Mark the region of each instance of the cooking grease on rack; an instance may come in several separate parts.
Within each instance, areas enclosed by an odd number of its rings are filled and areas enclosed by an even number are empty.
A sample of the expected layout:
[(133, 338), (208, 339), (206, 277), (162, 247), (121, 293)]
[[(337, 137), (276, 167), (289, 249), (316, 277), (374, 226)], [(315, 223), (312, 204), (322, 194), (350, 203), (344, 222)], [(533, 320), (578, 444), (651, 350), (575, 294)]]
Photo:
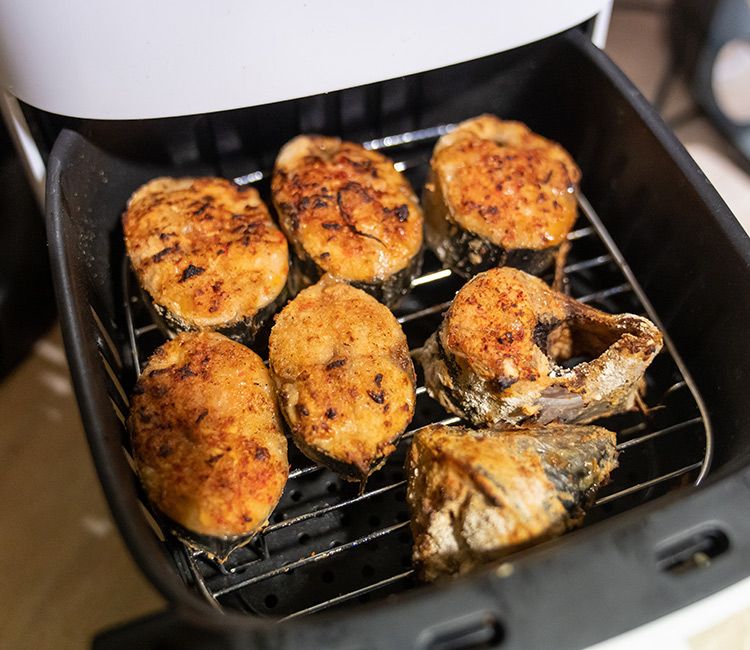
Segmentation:
[[(458, 423), (419, 387), (415, 420), (384, 467), (371, 476), (363, 493), (325, 468), (313, 465), (290, 445), (291, 470), (284, 495), (265, 530), (251, 543), (235, 552), (223, 565), (181, 544), (175, 536), (167, 536), (171, 551), (183, 555), (197, 589), (213, 604), (252, 613), (287, 618), (305, 615), (353, 601), (358, 602), (404, 590), (415, 583), (410, 563), (411, 541), (405, 497), (404, 456), (414, 430), (433, 422)], [(635, 506), (682, 485), (701, 482), (709, 468), (712, 446), (711, 432), (702, 399), (650, 303), (588, 201), (579, 194), (580, 217), (576, 229), (570, 233), (571, 251), (565, 270), (571, 295), (606, 311), (640, 313), (655, 322), (665, 334), (665, 348), (648, 370), (645, 400), (649, 410), (615, 416), (603, 421), (603, 425), (617, 432), (620, 466), (588, 515), (587, 525)], [(439, 324), (444, 311), (463, 282), (429, 255), (423, 275), (412, 282), (412, 290), (395, 313), (413, 349), (419, 347)], [(137, 374), (152, 350), (165, 340), (144, 306), (137, 285), (124, 260), (122, 275), (131, 370)], [(442, 126), (365, 141), (365, 148), (387, 149), (417, 188), (421, 186), (434, 139), (449, 131), (453, 125)], [(112, 384), (109, 394), (121, 420), (128, 407), (115, 370), (120, 364), (105, 337), (100, 347)], [(267, 174), (256, 171), (234, 180), (241, 184), (261, 181)]]

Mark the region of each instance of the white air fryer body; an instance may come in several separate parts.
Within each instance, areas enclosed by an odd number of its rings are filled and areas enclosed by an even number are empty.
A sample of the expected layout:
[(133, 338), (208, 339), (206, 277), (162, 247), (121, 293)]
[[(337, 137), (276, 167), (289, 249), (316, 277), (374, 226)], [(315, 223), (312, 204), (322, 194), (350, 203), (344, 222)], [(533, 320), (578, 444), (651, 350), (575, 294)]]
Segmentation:
[(132, 0), (124, 2), (78, 0), (22, 2), (3, 0), (0, 5), (0, 82), (10, 94), (37, 108), (62, 115), (98, 119), (139, 119), (202, 113), (258, 105), (361, 85), (458, 63), (529, 43), (580, 23), (608, 8), (611, 0), (525, 0), (470, 0), (454, 1), (418, 0), (266, 2), (247, 0), (219, 0), (212, 2)]
[(460, 2), (435, 0), (323, 0), (264, 2), (249, 0), (218, 0), (214, 2), (131, 0), (127, 2), (77, 0), (20, 2), (0, 0), (0, 87), (4, 90), (0, 107), (41, 203), (43, 199), (45, 168), (17, 100), (51, 113), (78, 118), (115, 120), (156, 118), (206, 113), (270, 103), (357, 86), (463, 62), (523, 45), (562, 31), (596, 16), (593, 40), (602, 46), (613, 0), (524, 0), (464, 0)]

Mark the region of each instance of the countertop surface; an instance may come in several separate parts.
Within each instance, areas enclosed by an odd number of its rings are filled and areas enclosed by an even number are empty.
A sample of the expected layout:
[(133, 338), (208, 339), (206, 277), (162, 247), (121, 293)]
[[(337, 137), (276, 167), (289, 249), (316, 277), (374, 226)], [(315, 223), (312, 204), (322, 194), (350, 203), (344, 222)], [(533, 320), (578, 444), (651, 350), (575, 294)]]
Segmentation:
[(58, 326), (37, 343), (32, 355), (0, 386), (0, 456), (6, 462), (0, 483), (0, 499), (2, 582), (0, 589), (0, 648), (86, 648), (95, 632), (107, 626), (156, 610), (162, 602), (132, 561), (111, 520), (84, 437), (68, 372)]
[[(78, 416), (58, 327), (54, 327), (19, 368), (0, 385), (0, 455), (6, 463), (0, 482), (0, 499), (2, 582), (0, 589), (0, 648), (87, 648), (94, 634), (104, 628), (156, 610), (164, 602), (143, 577), (128, 554), (110, 518), (95, 473)], [(728, 147), (703, 117), (690, 117), (690, 101), (682, 83), (676, 82), (663, 111), (667, 120), (677, 117), (676, 132), (746, 228), (750, 225), (750, 179), (728, 156)], [(615, 7), (607, 51), (651, 99), (666, 65), (666, 47), (663, 37), (664, 17), (658, 12)]]

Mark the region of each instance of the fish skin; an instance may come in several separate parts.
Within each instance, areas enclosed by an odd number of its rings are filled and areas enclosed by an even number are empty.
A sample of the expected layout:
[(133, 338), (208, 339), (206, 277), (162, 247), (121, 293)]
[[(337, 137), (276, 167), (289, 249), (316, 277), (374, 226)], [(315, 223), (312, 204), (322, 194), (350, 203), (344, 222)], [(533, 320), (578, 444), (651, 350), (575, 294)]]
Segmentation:
[[(425, 372), (425, 384), (430, 395), (441, 403), (446, 409), (477, 426), (509, 427), (555, 422), (582, 423), (634, 409), (638, 389), (647, 368), (663, 346), (662, 336), (657, 327), (646, 318), (630, 314), (607, 314), (551, 289), (541, 280), (516, 269), (505, 267), (490, 270), (476, 276), (458, 292), (440, 327), (415, 355)], [(565, 368), (558, 360), (583, 354), (591, 359)]]
[(598, 489), (609, 480), (609, 475), (617, 466), (616, 435), (610, 431), (596, 426), (558, 425), (509, 431), (433, 425), (417, 430), (406, 461), (407, 499), (412, 514), (413, 562), (422, 580), (431, 581), (447, 575), (462, 574), (484, 563), (559, 535), (580, 524)]

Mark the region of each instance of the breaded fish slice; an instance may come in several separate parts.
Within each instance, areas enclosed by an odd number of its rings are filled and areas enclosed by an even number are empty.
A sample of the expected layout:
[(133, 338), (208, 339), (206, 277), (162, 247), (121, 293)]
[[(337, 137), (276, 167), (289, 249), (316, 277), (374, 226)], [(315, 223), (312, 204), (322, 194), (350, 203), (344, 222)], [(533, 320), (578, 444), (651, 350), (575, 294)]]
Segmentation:
[(288, 475), (287, 444), (276, 405), (272, 381), (261, 359), (251, 350), (217, 333), (182, 333), (156, 350), (141, 374), (132, 398), (128, 423), (138, 473), (149, 498), (158, 509), (185, 528), (200, 535), (226, 537), (252, 534), (263, 526), (281, 497)]
[(325, 275), (317, 284), (304, 290), (277, 315), (269, 341), (270, 368), (276, 384), (282, 412), (291, 430), (294, 442), (305, 455), (337, 472), (348, 480), (362, 481), (383, 464), (412, 418), (415, 405), (415, 374), (406, 339), (396, 319), (387, 308), (362, 291)]
[(520, 122), (504, 121), (493, 115), (485, 114), (460, 123), (456, 129), (440, 138), (433, 151), (430, 176), (423, 198), (427, 227), (427, 243), (446, 266), (467, 277), (492, 267), (508, 265), (539, 274), (551, 263), (560, 245), (566, 238), (576, 219), (577, 211), (575, 192), (581, 177), (580, 171), (570, 156), (560, 145), (534, 133)]
[(267, 209), (255, 189), (239, 187), (224, 178), (156, 178), (138, 189), (131, 197), (122, 218), (127, 252), (139, 281), (152, 300), (155, 308), (172, 325), (181, 330), (216, 330), (248, 343), (284, 299), (288, 270), (288, 250), (285, 237), (273, 222)]
[(413, 561), (422, 579), (433, 580), (444, 575), (464, 573), (478, 565), (561, 534), (582, 522), (586, 508), (590, 506), (599, 487), (607, 482), (610, 474), (617, 466), (616, 438), (614, 433), (600, 427), (561, 425), (501, 432), (496, 430), (432, 425), (416, 431), (406, 462), (407, 499), (412, 515), (411, 524), (414, 540)]
[[(657, 327), (647, 319), (631, 314), (610, 315), (586, 305), (552, 289), (539, 279), (516, 269), (506, 267), (490, 270), (476, 276), (458, 292), (440, 327), (416, 356), (425, 370), (425, 383), (430, 394), (447, 409), (478, 425), (508, 426), (556, 421), (581, 423), (633, 409), (638, 386), (648, 366), (662, 347), (662, 337)], [(590, 358), (568, 368), (562, 365), (568, 358)]]
[(273, 201), (283, 229), (290, 241), (295, 257), (292, 273), (292, 289), (297, 291), (314, 282), (325, 272), (366, 291), (390, 307), (409, 289), (411, 281), (421, 270), (423, 235), (423, 214), (408, 180), (394, 169), (392, 161), (376, 151), (365, 150), (361, 145), (330, 137), (302, 134), (284, 145), (277, 158), (272, 183)]

